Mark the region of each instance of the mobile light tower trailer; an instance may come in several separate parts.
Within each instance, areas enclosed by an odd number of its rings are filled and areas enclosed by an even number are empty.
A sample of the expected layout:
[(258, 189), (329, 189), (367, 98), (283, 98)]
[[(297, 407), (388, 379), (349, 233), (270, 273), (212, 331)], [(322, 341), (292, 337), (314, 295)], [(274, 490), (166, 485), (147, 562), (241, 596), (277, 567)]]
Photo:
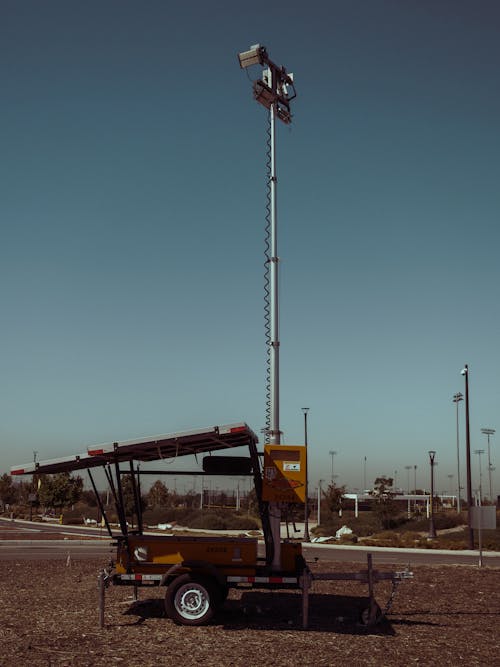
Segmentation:
[[(279, 309), (276, 194), (275, 119), (288, 125), (291, 121), (290, 103), (295, 97), (293, 76), (270, 59), (264, 46), (254, 45), (247, 51), (239, 54), (240, 67), (265, 66), (264, 75), (253, 84), (254, 98), (269, 111), (269, 188), (266, 265), (266, 335), (268, 347), (268, 378), (266, 435), (269, 442), (260, 453), (257, 449), (258, 438), (245, 422), (92, 447), (83, 454), (13, 467), (11, 475), (34, 474), (38, 475), (87, 470), (104, 522), (116, 548), (116, 561), (100, 574), (100, 622), (104, 625), (104, 585), (166, 586), (165, 604), (167, 615), (179, 624), (200, 625), (208, 622), (225, 600), (230, 588), (300, 589), (302, 593), (302, 625), (307, 628), (309, 591), (314, 579), (332, 580), (351, 579), (368, 584), (369, 603), (361, 618), (368, 625), (377, 622), (383, 615), (374, 598), (374, 584), (378, 581), (390, 579), (394, 586), (410, 574), (406, 572), (376, 572), (369, 554), (367, 570), (359, 573), (334, 573), (313, 575), (303, 556), (301, 542), (280, 538), (281, 509), (291, 503), (306, 503), (307, 473), (306, 446), (281, 444), (281, 431), (279, 417)], [(258, 554), (258, 540), (254, 537), (199, 537), (152, 534), (145, 532), (141, 508), (141, 476), (167, 474), (253, 476), (265, 548), (263, 557)], [(99, 495), (91, 470), (102, 466), (114, 500), (119, 526), (118, 532), (113, 530)], [(201, 468), (189, 471), (140, 469), (139, 465), (167, 459), (171, 461), (189, 456), (203, 456)], [(137, 528), (129, 529), (125, 508), (122, 475), (131, 475)], [(220, 456), (216, 452), (245, 447), (245, 456)]]
[[(363, 623), (370, 624), (380, 621), (382, 614), (374, 598), (374, 583), (389, 579), (395, 584), (408, 576), (408, 572), (378, 572), (372, 568), (370, 555), (367, 570), (358, 574), (333, 573), (314, 576), (304, 558), (301, 543), (287, 539), (280, 541), (280, 567), (276, 567), (273, 536), (269, 523), (269, 503), (304, 502), (305, 446), (265, 445), (264, 453), (257, 450), (258, 438), (246, 423), (231, 424), (91, 447), (83, 454), (45, 461), (39, 461), (13, 467), (10, 475), (70, 473), (86, 468), (102, 516), (116, 551), (115, 561), (99, 575), (100, 589), (100, 622), (104, 627), (104, 589), (106, 585), (161, 586), (166, 587), (165, 606), (167, 615), (177, 623), (187, 625), (205, 625), (225, 601), (230, 588), (297, 589), (302, 590), (302, 624), (305, 629), (308, 624), (308, 595), (314, 579), (352, 579), (368, 584), (369, 603), (362, 616)], [(248, 476), (253, 477), (261, 521), (265, 549), (262, 558), (258, 552), (258, 539), (254, 537), (199, 537), (153, 534), (145, 531), (141, 508), (141, 476), (166, 474)], [(112, 527), (98, 492), (92, 470), (99, 467), (103, 469), (111, 491), (119, 524), (118, 529)], [(202, 457), (201, 465), (190, 471), (140, 469), (140, 464), (163, 460), (173, 461), (187, 456)], [(122, 475), (131, 475), (136, 528), (131, 529), (127, 521), (122, 483)], [(221, 450), (231, 450), (245, 447), (245, 456), (219, 455)]]

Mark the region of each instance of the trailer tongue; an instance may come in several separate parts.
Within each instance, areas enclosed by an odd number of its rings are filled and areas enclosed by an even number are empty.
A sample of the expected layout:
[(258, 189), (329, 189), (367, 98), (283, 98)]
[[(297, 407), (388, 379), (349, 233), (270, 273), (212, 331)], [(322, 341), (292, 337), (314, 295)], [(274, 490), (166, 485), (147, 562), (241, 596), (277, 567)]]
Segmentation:
[[(313, 578), (302, 554), (302, 544), (286, 540), (280, 541), (277, 551), (269, 520), (269, 500), (287, 502), (303, 496), (301, 477), (305, 474), (304, 448), (267, 445), (265, 463), (257, 449), (258, 438), (248, 425), (242, 422), (203, 429), (89, 447), (88, 453), (12, 467), (11, 475), (36, 474), (51, 474), (86, 469), (107, 529), (117, 548), (116, 559), (110, 570), (103, 570), (100, 576), (101, 626), (104, 622), (104, 587), (109, 584), (141, 586), (166, 585), (165, 607), (169, 617), (183, 625), (199, 625), (208, 622), (223, 603), (231, 587), (250, 587), (275, 589), (300, 588), (303, 594), (303, 626), (307, 627), (308, 594)], [(252, 537), (185, 537), (144, 533), (140, 500), (142, 475), (202, 475), (253, 476), (265, 545), (265, 557), (259, 558), (257, 539)], [(100, 498), (91, 469), (102, 467), (113, 496), (119, 523), (119, 532), (114, 532)], [(365, 620), (370, 623), (375, 622), (379, 615), (373, 594), (373, 583), (390, 577), (394, 583), (405, 576), (400, 573), (378, 573), (372, 569), (370, 557), (366, 574), (348, 576), (369, 584), (370, 604)], [(138, 464), (190, 456), (204, 455), (202, 466), (192, 470), (141, 470)], [(121, 478), (123, 474), (131, 475), (137, 528), (130, 530), (127, 520)], [(213, 453), (235, 449), (246, 448), (246, 456), (221, 456)], [(345, 575), (324, 575), (320, 578), (343, 579)], [(277, 447), (280, 455), (272, 455)]]

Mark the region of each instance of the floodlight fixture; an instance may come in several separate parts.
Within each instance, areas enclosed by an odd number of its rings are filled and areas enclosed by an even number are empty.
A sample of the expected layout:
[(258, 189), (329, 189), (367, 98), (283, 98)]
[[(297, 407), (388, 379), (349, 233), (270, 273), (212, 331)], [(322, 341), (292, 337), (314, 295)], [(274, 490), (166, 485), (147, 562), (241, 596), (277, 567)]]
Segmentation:
[(293, 74), (286, 71), (285, 67), (276, 65), (269, 57), (266, 48), (256, 43), (247, 51), (237, 54), (241, 68), (247, 68), (253, 65), (265, 65), (261, 79), (254, 81), (253, 86), (254, 98), (280, 120), (286, 124), (290, 124), (292, 117), (290, 110), (290, 101), (297, 97), (294, 85)]
[(238, 54), (239, 63), (241, 68), (246, 68), (256, 64), (263, 65), (267, 57), (267, 53), (265, 47), (261, 47), (259, 43), (251, 46), (249, 50)]
[(256, 80), (253, 85), (254, 95), (255, 100), (264, 106), (268, 109), (270, 109), (272, 104), (276, 102), (276, 96), (268, 85), (261, 80)]

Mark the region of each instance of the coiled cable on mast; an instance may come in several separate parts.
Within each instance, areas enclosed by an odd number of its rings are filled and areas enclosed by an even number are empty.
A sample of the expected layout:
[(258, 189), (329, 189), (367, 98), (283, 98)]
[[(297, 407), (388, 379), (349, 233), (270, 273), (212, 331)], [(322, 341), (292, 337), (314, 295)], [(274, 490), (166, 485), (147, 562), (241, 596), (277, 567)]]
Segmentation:
[(265, 269), (264, 274), (264, 324), (266, 347), (266, 377), (265, 410), (265, 420), (266, 440), (268, 439), (271, 428), (271, 305), (270, 301), (271, 293), (270, 281), (271, 251), (271, 221), (272, 189), (271, 185), (272, 175), (272, 119), (269, 118), (266, 143), (266, 208), (265, 221), (264, 254), (265, 260), (264, 265)]

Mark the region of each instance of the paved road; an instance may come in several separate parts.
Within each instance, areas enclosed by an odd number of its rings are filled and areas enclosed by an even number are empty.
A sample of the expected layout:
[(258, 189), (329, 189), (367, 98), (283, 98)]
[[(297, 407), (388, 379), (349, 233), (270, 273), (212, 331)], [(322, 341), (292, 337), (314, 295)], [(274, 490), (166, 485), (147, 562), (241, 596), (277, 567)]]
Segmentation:
[[(0, 560), (20, 559), (25, 560), (67, 558), (68, 554), (73, 558), (102, 558), (106, 560), (114, 554), (110, 537), (103, 531), (81, 527), (65, 526), (5, 520), (0, 518)], [(459, 564), (478, 565), (479, 554), (475, 551), (455, 551), (412, 549), (396, 549), (358, 546), (303, 544), (306, 561), (312, 560), (366, 563), (367, 553), (372, 553), (374, 565), (389, 564), (404, 567), (409, 563), (410, 567), (418, 564), (437, 565), (446, 564), (450, 565)], [(483, 565), (500, 567), (500, 552), (483, 552)], [(61, 540), (44, 540), (42, 535), (47, 532), (61, 534)], [(100, 532), (102, 537), (98, 538)]]
[[(366, 563), (368, 553), (372, 554), (374, 564), (390, 564), (402, 566), (427, 565), (477, 565), (479, 560), (479, 553), (475, 551), (456, 551), (416, 549), (397, 549), (377, 547), (353, 547), (341, 545), (311, 545), (305, 544), (302, 550), (307, 561), (317, 558), (321, 561), (336, 561), (362, 563)], [(500, 567), (500, 552), (483, 552), (483, 565)]]

